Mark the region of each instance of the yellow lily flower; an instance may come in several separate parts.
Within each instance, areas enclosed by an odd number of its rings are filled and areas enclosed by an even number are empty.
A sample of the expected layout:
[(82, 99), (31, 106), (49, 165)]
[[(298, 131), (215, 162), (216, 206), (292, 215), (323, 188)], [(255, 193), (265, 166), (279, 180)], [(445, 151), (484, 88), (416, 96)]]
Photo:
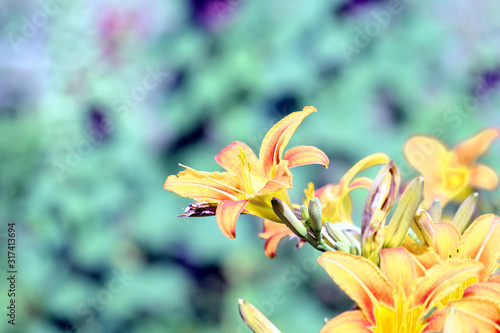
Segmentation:
[(491, 190), (495, 189), (498, 183), (498, 175), (493, 169), (486, 165), (477, 163), (477, 159), (486, 152), (492, 143), (500, 134), (500, 130), (496, 128), (488, 128), (463, 141), (450, 150), (439, 140), (431, 136), (425, 136), (419, 135), (411, 137), (404, 146), (404, 154), (409, 164), (425, 178), (424, 199), (424, 207), (428, 208), (435, 199), (439, 199), (444, 207), (451, 200), (462, 200), (471, 193), (473, 189), (484, 189)]
[[(307, 204), (313, 197), (317, 197), (321, 200), (323, 225), (327, 221), (334, 223), (341, 222), (347, 222), (352, 223), (352, 200), (350, 196), (350, 191), (361, 188), (370, 189), (373, 182), (372, 179), (365, 177), (354, 177), (360, 172), (375, 165), (389, 163), (389, 158), (386, 154), (380, 153), (376, 153), (366, 157), (359, 161), (344, 174), (338, 184), (332, 184), (326, 185), (315, 191), (313, 183), (308, 183), (308, 189), (304, 190), (305, 196), (304, 203)], [(273, 258), (276, 256), (276, 251), (278, 243), (286, 236), (295, 237), (292, 231), (283, 223), (277, 223), (270, 220), (264, 220), (264, 231), (258, 235), (265, 240), (264, 249), (266, 256)], [(298, 247), (302, 246), (304, 242), (299, 240)]]
[(317, 111), (314, 107), (309, 106), (300, 111), (294, 112), (284, 118), (272, 127), (265, 136), (260, 149), (258, 159), (252, 149), (242, 142), (236, 141), (220, 151), (215, 157), (216, 162), (227, 172), (201, 172), (188, 167), (177, 175), (171, 175), (165, 180), (164, 188), (177, 194), (186, 197), (216, 205), (215, 213), (217, 222), (222, 232), (231, 239), (235, 238), (235, 232), (237, 217), (242, 213), (252, 214), (260, 217), (278, 222), (280, 221), (273, 211), (270, 202), (273, 197), (279, 198), (291, 207), (291, 203), (286, 190), (292, 188), (292, 175), (289, 169), (295, 167), (310, 164), (321, 164), (327, 167), (329, 163), (328, 157), (318, 148), (310, 146), (300, 146), (294, 147), (285, 152), (283, 151), (302, 120), (310, 114)]
[(438, 305), (439, 301), (480, 270), (484, 266), (479, 262), (463, 259), (451, 259), (443, 262), (427, 270), (423, 269), (413, 258), (411, 254), (404, 248), (381, 249), (380, 256), (380, 268), (366, 258), (334, 251), (328, 251), (321, 255), (318, 261), (332, 278), (359, 306), (360, 310), (348, 311), (330, 320), (322, 329), (320, 333), (345, 332), (363, 332), (386, 333), (400, 332), (413, 333), (430, 332), (426, 326), (433, 316), (431, 310)]

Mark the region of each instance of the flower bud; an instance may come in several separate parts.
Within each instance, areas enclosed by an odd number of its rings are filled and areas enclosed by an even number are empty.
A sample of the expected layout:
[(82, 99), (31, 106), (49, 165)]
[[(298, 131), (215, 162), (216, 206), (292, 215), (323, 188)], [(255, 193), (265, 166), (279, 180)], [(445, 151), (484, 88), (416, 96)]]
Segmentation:
[(245, 323), (253, 332), (258, 333), (281, 333), (255, 306), (245, 300), (239, 299), (238, 304), (239, 311), (242, 318)]
[(308, 220), (310, 219), (307, 206), (305, 205), (301, 205), (300, 208), (300, 213), (303, 220)]
[(297, 218), (292, 210), (285, 204), (279, 199), (275, 197), (271, 201), (273, 209), (275, 213), (295, 234), (301, 238), (305, 238), (307, 234), (307, 230), (301, 221)]
[(337, 243), (338, 242), (342, 243), (349, 246), (350, 244), (349, 240), (348, 239), (342, 230), (342, 229), (336, 227), (334, 223), (326, 222), (325, 225), (326, 230), (331, 238)]
[(432, 221), (437, 222), (441, 222), (442, 214), (442, 206), (439, 200), (438, 199), (434, 200), (434, 201), (429, 209), (429, 213), (432, 219)]
[(423, 177), (418, 177), (410, 183), (402, 195), (390, 221), (387, 226), (384, 235), (384, 248), (395, 248), (401, 246), (410, 226), (413, 222), (415, 213), (423, 197), (424, 180)]
[(467, 228), (470, 225), (472, 216), (474, 213), (477, 206), (478, 197), (478, 193), (474, 193), (465, 199), (458, 209), (452, 221), (452, 223), (456, 225), (460, 232), (462, 234)]
[(460, 332), (463, 330), (462, 329), (458, 315), (455, 307), (451, 306), (448, 311), (446, 317), (443, 327), (443, 329), (442, 333), (451, 333)]
[(379, 253), (382, 247), (384, 240), (384, 226), (386, 217), (393, 205), (399, 191), (400, 177), (398, 168), (391, 162), (380, 169), (374, 180), (367, 197), (363, 211), (361, 231), (361, 250), (364, 257), (369, 259), (378, 265), (379, 261)]
[(319, 198), (315, 197), (309, 201), (308, 213), (310, 219), (312, 231), (318, 240), (321, 233), (321, 230), (323, 226), (322, 219), (322, 207)]
[(434, 246), (435, 238), (432, 219), (429, 213), (422, 209), (418, 209), (414, 217), (411, 228), (417, 236), (421, 243), (428, 246)]

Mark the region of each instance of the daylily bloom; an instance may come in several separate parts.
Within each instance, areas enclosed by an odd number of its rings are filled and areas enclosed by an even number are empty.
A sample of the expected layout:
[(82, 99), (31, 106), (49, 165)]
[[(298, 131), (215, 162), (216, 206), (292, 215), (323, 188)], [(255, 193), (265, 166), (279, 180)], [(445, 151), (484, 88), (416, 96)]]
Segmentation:
[(409, 252), (403, 248), (381, 249), (380, 256), (380, 268), (366, 258), (336, 251), (328, 251), (321, 255), (318, 261), (340, 288), (356, 302), (360, 309), (345, 312), (329, 321), (322, 329), (321, 333), (340, 332), (364, 332), (387, 333), (400, 332), (411, 333), (432, 332), (427, 327), (428, 322), (432, 320), (432, 309), (438, 306), (440, 301), (465, 281), (478, 272), (484, 266), (479, 262), (463, 259), (451, 259), (443, 262), (426, 271), (418, 265)]
[[(352, 223), (352, 201), (350, 191), (361, 188), (369, 189), (373, 183), (372, 179), (365, 177), (356, 177), (356, 175), (362, 171), (375, 165), (389, 163), (389, 158), (386, 154), (380, 153), (376, 153), (366, 157), (359, 161), (344, 174), (338, 184), (332, 184), (326, 185), (315, 191), (313, 183), (308, 183), (308, 189), (304, 190), (305, 196), (304, 204), (308, 204), (309, 200), (317, 197), (321, 200), (323, 225), (327, 221), (334, 223), (341, 222), (347, 222)], [(268, 257), (273, 258), (276, 256), (276, 249), (279, 242), (286, 236), (295, 237), (292, 231), (283, 223), (277, 223), (270, 220), (264, 220), (264, 231), (258, 236), (266, 240), (264, 247), (265, 253)], [(299, 241), (298, 246), (302, 246), (303, 242)]]
[(439, 140), (431, 136), (425, 136), (419, 135), (411, 137), (404, 146), (404, 153), (409, 164), (419, 172), (425, 178), (424, 201), (424, 206), (426, 210), (435, 199), (439, 199), (444, 207), (451, 200), (462, 200), (471, 193), (473, 189), (482, 189), (491, 190), (495, 189), (498, 183), (498, 175), (493, 169), (486, 165), (477, 163), (477, 159), (486, 152), (492, 143), (500, 134), (500, 130), (496, 128), (488, 128), (463, 141), (450, 150)]
[(235, 232), (237, 217), (242, 213), (251, 214), (274, 221), (281, 222), (271, 208), (271, 199), (276, 196), (291, 207), (292, 205), (286, 190), (292, 188), (292, 173), (288, 170), (294, 167), (311, 164), (321, 164), (327, 167), (329, 163), (328, 157), (318, 148), (310, 146), (296, 146), (284, 152), (286, 146), (302, 120), (310, 114), (317, 111), (314, 107), (309, 106), (300, 111), (294, 112), (284, 118), (272, 127), (265, 136), (260, 149), (258, 159), (252, 149), (242, 142), (236, 141), (220, 151), (215, 157), (216, 162), (227, 172), (201, 172), (188, 167), (177, 175), (170, 175), (164, 184), (164, 188), (179, 195), (191, 198), (197, 201), (203, 201), (217, 206), (215, 213), (217, 222), (222, 232), (229, 238), (235, 238)]
[(443, 222), (433, 223), (434, 243), (429, 249), (426, 245), (417, 244), (409, 238), (405, 239), (403, 246), (424, 266), (428, 268), (437, 263), (452, 258), (461, 258), (476, 261), (483, 263), (484, 267), (467, 285), (463, 286), (462, 291), (469, 285), (477, 282), (486, 281), (500, 266), (498, 262), (500, 255), (500, 217), (493, 214), (487, 214), (478, 217), (466, 230), (462, 236), (457, 227), (453, 224), (449, 222)]
[(492, 282), (485, 282), (477, 283), (467, 288), (460, 300), (450, 302), (446, 307), (436, 311), (429, 320), (427, 331), (442, 331), (444, 333), (468, 333), (472, 332), (493, 333), (500, 331), (500, 283)]

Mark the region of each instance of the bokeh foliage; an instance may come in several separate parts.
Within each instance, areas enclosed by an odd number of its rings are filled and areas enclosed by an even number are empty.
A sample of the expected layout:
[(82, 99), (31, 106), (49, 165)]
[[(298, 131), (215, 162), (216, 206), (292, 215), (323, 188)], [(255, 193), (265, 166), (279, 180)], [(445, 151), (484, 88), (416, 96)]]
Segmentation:
[[(353, 305), (313, 261), (319, 255), (308, 247), (296, 252), (291, 241), (279, 245), (277, 260), (266, 259), (258, 233), (262, 222), (250, 216), (239, 217), (236, 240), (225, 239), (212, 218), (176, 219), (190, 201), (163, 190), (164, 178), (180, 171), (179, 162), (205, 171), (219, 170), (212, 156), (235, 139), (245, 142), (257, 151), (267, 130), (284, 115), (310, 104), (319, 109), (300, 126), (291, 143), (314, 145), (325, 151), (332, 161), (328, 171), (316, 165), (295, 170), (292, 198), (298, 203), (308, 180), (319, 186), (337, 180), (356, 161), (372, 152), (387, 152), (401, 167), (406, 179), (414, 175), (404, 162), (401, 147), (408, 136), (415, 133), (435, 134), (450, 145), (484, 127), (500, 124), (498, 13), (492, 1), (441, 3), (433, 1), (401, 1), (401, 12), (379, 19), (391, 1), (290, 1), (202, 0), (71, 2), (5, 0), (0, 16), (0, 198), (1, 244), (5, 247), (7, 222), (14, 221), (17, 227), (18, 307), (16, 329), (23, 332), (221, 332), (246, 332), (237, 313), (237, 298), (245, 298), (259, 307), (284, 332), (318, 332), (324, 317), (331, 317)], [(499, 142), (483, 160), (500, 171)], [(355, 217), (361, 208), (364, 193), (355, 194)], [(345, 44), (356, 47), (358, 51), (346, 57)], [(4, 318), (0, 323), (1, 331), (13, 331)], [(0, 289), (0, 304), (7, 304), (6, 292)], [(498, 199), (499, 191), (486, 196)]]

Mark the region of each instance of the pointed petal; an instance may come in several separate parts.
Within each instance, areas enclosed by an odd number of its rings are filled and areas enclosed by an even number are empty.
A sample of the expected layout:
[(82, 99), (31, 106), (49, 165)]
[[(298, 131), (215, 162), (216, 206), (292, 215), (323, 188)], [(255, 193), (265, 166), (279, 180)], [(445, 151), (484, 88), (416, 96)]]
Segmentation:
[(415, 265), (417, 272), (418, 276), (424, 275), (425, 271), (429, 269), (442, 261), (441, 257), (435, 252), (433, 248), (426, 246), (427, 245), (418, 244), (414, 241), (408, 236), (407, 236), (403, 242), (402, 246), (410, 252), (412, 256), (415, 261)]
[(370, 189), (373, 183), (373, 180), (367, 177), (358, 177), (351, 181), (351, 182), (349, 185), (349, 190), (352, 190), (360, 188), (369, 189)]
[(339, 183), (343, 187), (347, 188), (356, 175), (357, 174), (362, 171), (375, 165), (384, 164), (388, 163), (390, 160), (386, 154), (382, 153), (376, 153), (368, 156), (364, 158), (359, 161), (344, 174)]
[(250, 303), (244, 300), (239, 299), (238, 304), (240, 314), (244, 322), (251, 328), (253, 332), (258, 333), (281, 333), (269, 320), (269, 319), (262, 314), (257, 308)]
[(241, 212), (245, 207), (248, 201), (244, 200), (238, 201), (229, 200), (225, 200), (220, 202), (217, 208), (216, 213), (216, 219), (220, 229), (228, 238), (233, 239), (235, 238), (236, 221)]
[(500, 308), (500, 283), (491, 282), (478, 282), (468, 287), (467, 288), (464, 293), (463, 298), (485, 299), (489, 299), (495, 304)]
[(500, 134), (500, 130), (497, 128), (491, 127), (485, 129), (481, 131), (469, 138), (456, 145), (454, 149), (457, 155), (460, 162), (466, 165), (471, 165), (477, 160), (479, 156), (483, 155), (489, 148), (494, 140), (497, 139)]
[(366, 258), (340, 252), (328, 251), (322, 254), (318, 259), (319, 263), (346, 294), (357, 303), (370, 323), (375, 324), (374, 309), (377, 303), (383, 303), (389, 306), (393, 306), (392, 287), (387, 279), (382, 274), (379, 268), (372, 262)]
[(263, 140), (259, 154), (259, 159), (263, 165), (263, 172), (271, 178), (275, 175), (272, 175), (273, 167), (280, 163), (283, 152), (293, 134), (305, 117), (314, 112), (317, 112), (316, 107), (308, 106), (301, 111), (293, 112), (274, 125), (267, 133)]
[(275, 222), (268, 220), (264, 220), (263, 226), (264, 228), (263, 232), (258, 234), (259, 237), (265, 239), (264, 251), (267, 257), (272, 258), (276, 257), (276, 251), (278, 243), (286, 236), (293, 236), (293, 232), (284, 224)]
[(179, 173), (177, 176), (173, 175), (168, 176), (164, 184), (164, 188), (181, 196), (191, 198), (197, 201), (205, 201), (212, 203), (222, 200), (229, 199), (236, 199), (236, 194), (242, 191), (238, 191), (238, 184), (234, 177), (227, 173), (213, 172), (211, 173), (198, 171), (188, 167), (187, 169)]
[(495, 190), (498, 185), (498, 176), (496, 172), (490, 167), (483, 164), (478, 164), (473, 168), (471, 173), (469, 182), (469, 186), (473, 188), (480, 188), (492, 191)]
[(313, 199), (315, 196), (314, 184), (311, 182), (309, 182), (308, 185), (307, 189), (304, 189), (305, 200), (304, 198), (303, 203), (305, 205), (307, 205), (309, 201), (309, 200)]
[(500, 218), (493, 214), (487, 214), (479, 217), (468, 227), (463, 236), (460, 246), (461, 255), (482, 262), (485, 266), (484, 270), (479, 275), (479, 281), (484, 281), (500, 267), (498, 261), (500, 254)]
[(442, 181), (442, 171), (448, 163), (450, 154), (445, 145), (435, 138), (430, 136), (424, 136), (416, 135), (407, 140), (404, 147), (404, 154), (409, 164), (419, 172), (425, 179), (426, 185), (430, 183), (438, 183)]
[(245, 178), (248, 175), (244, 175), (243, 172), (248, 172), (242, 166), (243, 163), (250, 165), (251, 173), (254, 175), (261, 175), (261, 168), (260, 163), (252, 149), (242, 142), (234, 141), (234, 142), (222, 149), (215, 157), (216, 162), (228, 172), (233, 175), (241, 179)]
[(372, 332), (370, 329), (371, 324), (366, 319), (361, 311), (356, 310), (354, 311), (348, 311), (341, 314), (332, 319), (321, 329), (320, 333), (337, 333), (335, 332), (344, 333), (368, 333)]
[(257, 192), (257, 195), (265, 195), (271, 193), (277, 192), (282, 190), (289, 189), (293, 187), (292, 183), (293, 179), (293, 176), (288, 167), (288, 161), (284, 160), (277, 166), (276, 171), (276, 175), (271, 180), (267, 181), (263, 188)]
[(434, 249), (440, 256), (444, 260), (456, 256), (458, 247), (461, 239), (460, 233), (457, 227), (453, 224), (449, 222), (441, 222), (437, 223), (434, 223), (434, 232), (435, 238)]
[(457, 326), (461, 327), (459, 333), (468, 333), (472, 332), (476, 333), (495, 333), (500, 331), (500, 309), (489, 301), (465, 298), (458, 301), (452, 302), (446, 307), (433, 313), (429, 319), (429, 322), (424, 332), (438, 332), (442, 330), (445, 324), (449, 309), (452, 307), (456, 310), (456, 317), (459, 321)]
[(406, 295), (410, 295), (412, 283), (418, 278), (414, 260), (409, 252), (405, 248), (397, 248), (383, 249), (380, 253), (380, 269), (392, 285), (395, 286), (401, 285)]
[(313, 164), (317, 164), (324, 165), (326, 169), (329, 164), (329, 160), (326, 154), (321, 150), (313, 146), (307, 146), (303, 145), (301, 146), (297, 146), (290, 149), (284, 153), (283, 159), (289, 161), (289, 168), (306, 165)]
[(416, 281), (414, 294), (415, 296), (415, 304), (420, 304), (425, 306), (426, 311), (431, 309), (438, 302), (455, 290), (458, 286), (474, 275), (485, 266), (480, 263), (475, 261), (464, 259), (449, 259), (438, 264), (428, 270), (425, 275)]

